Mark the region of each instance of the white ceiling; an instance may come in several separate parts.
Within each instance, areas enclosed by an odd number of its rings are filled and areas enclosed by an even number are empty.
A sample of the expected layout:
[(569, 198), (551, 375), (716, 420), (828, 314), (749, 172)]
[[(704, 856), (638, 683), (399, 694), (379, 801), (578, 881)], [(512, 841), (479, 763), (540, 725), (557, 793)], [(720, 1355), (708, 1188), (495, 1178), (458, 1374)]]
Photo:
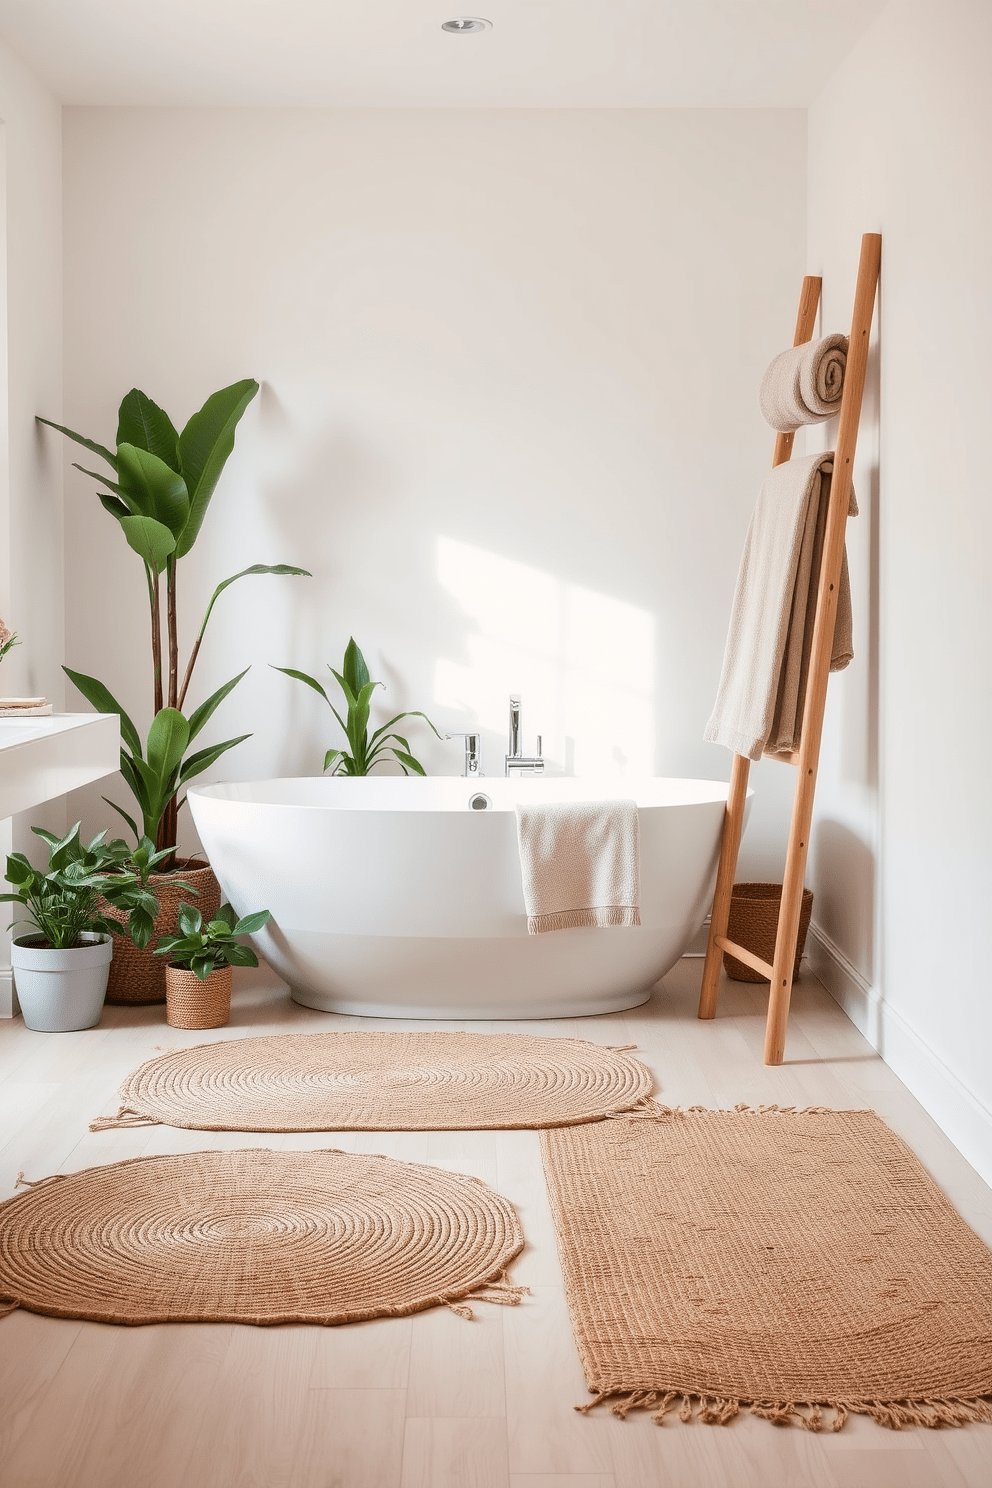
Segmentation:
[[(815, 97), (831, 72), (882, 8), (887, 0), (465, 0), (466, 10), (455, 0), (0, 0), (0, 34), (64, 103), (78, 105), (468, 107), (804, 107)], [(439, 23), (458, 14), (479, 14), (493, 21), (492, 29), (479, 35), (442, 34)]]

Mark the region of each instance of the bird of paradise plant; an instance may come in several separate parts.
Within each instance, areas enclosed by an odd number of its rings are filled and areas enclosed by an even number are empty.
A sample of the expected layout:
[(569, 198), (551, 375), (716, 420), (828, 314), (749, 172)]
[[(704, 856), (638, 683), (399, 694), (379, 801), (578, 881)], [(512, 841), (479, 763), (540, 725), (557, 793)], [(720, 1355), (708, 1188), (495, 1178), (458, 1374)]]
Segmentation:
[[(252, 565), (218, 584), (208, 604), (180, 684), (177, 606), (179, 560), (193, 548), (224, 466), (233, 449), (237, 425), (260, 386), (254, 379), (245, 379), (213, 393), (179, 433), (165, 411), (139, 389), (131, 389), (120, 405), (115, 450), (44, 418), (38, 419), (102, 458), (113, 476), (74, 465), (104, 488), (96, 493), (105, 510), (117, 521), (127, 544), (143, 562), (147, 581), (151, 624), (152, 685), (154, 716), (144, 745), (133, 722), (102, 681), (64, 666), (67, 676), (97, 710), (119, 715), (122, 740), (120, 770), (139, 808), (142, 827), (117, 803), (109, 802), (136, 834), (150, 838), (159, 852), (175, 842), (180, 788), (249, 736), (242, 735), (188, 754), (189, 747), (221, 703), (246, 674), (246, 667), (186, 716), (184, 706), (206, 627), (217, 598), (232, 584), (248, 575), (309, 575), (306, 569), (285, 565)], [(159, 866), (162, 872), (172, 866), (172, 854)], [(166, 658), (162, 646), (163, 617), (166, 634)], [(166, 592), (163, 616), (162, 575)]]

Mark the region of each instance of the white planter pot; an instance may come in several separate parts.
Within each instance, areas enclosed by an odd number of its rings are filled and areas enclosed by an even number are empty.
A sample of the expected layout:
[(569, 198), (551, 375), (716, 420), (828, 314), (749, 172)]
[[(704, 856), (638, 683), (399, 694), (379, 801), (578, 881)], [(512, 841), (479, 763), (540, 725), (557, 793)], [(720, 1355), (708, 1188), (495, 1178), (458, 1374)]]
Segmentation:
[(80, 938), (86, 944), (69, 949), (54, 949), (37, 945), (37, 936), (23, 936), (14, 940), (11, 946), (11, 961), (16, 992), (28, 1028), (36, 1031), (55, 1032), (82, 1030), (94, 1026), (99, 1022), (104, 1002), (113, 950), (113, 941), (110, 935), (83, 932)]

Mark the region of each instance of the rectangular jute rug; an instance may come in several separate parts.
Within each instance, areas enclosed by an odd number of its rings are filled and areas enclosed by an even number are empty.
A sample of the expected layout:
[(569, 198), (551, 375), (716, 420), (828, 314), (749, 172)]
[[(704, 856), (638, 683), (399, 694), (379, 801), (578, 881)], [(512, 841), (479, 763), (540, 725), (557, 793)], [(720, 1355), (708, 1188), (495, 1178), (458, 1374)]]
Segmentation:
[(684, 1421), (727, 1422), (745, 1405), (770, 1421), (837, 1430), (854, 1411), (892, 1428), (992, 1421), (992, 1254), (948, 1203), (911, 1151), (872, 1111), (808, 1109), (671, 1110), (651, 1102), (642, 1111), (602, 1122), (542, 1132), (542, 1149), (574, 1334), (592, 1399), (581, 1411), (608, 1400), (615, 1415), (650, 1408), (659, 1424), (671, 1411)]

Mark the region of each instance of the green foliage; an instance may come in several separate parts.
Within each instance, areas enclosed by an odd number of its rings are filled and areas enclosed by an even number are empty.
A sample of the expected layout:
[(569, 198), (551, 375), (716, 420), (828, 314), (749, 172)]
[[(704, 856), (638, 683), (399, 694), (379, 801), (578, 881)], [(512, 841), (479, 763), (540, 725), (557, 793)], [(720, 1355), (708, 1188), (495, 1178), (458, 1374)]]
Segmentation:
[(15, 891), (0, 895), (0, 902), (18, 903), (26, 913), (26, 920), (16, 920), (11, 924), (31, 923), (50, 948), (62, 949), (75, 947), (83, 930), (114, 935), (123, 933), (120, 921), (102, 914), (96, 906), (100, 897), (127, 916), (126, 931), (137, 946), (148, 945), (160, 904), (148, 885), (150, 873), (173, 849), (158, 851), (146, 836), (132, 849), (120, 838), (108, 842), (103, 831), (86, 846), (80, 842), (78, 822), (62, 839), (38, 827), (31, 828), (48, 846), (49, 859), (47, 871), (36, 869), (23, 853), (8, 855), (5, 877)]
[(178, 913), (179, 934), (161, 937), (155, 949), (155, 954), (168, 955), (172, 965), (193, 971), (199, 979), (204, 980), (215, 970), (223, 966), (258, 966), (258, 959), (254, 951), (240, 942), (236, 937), (254, 933), (263, 927), (270, 917), (269, 910), (262, 910), (238, 919), (230, 903), (222, 905), (213, 919), (204, 925), (201, 913), (193, 905), (181, 904)]
[(7, 632), (0, 622), (0, 660), (1, 662), (12, 648), (20, 643), (17, 638), (17, 632)]
[[(38, 419), (105, 460), (113, 479), (79, 464), (75, 467), (99, 483), (98, 500), (118, 523), (126, 543), (141, 559), (146, 572), (152, 631), (153, 720), (144, 747), (134, 725), (103, 683), (65, 667), (66, 673), (94, 708), (119, 715), (122, 735), (121, 771), (140, 809), (143, 832), (160, 847), (176, 838), (177, 790), (250, 735), (239, 736), (189, 755), (185, 751), (217, 707), (245, 674), (244, 670), (187, 716), (183, 710), (193, 670), (214, 604), (227, 587), (248, 575), (309, 575), (308, 571), (294, 566), (255, 564), (220, 582), (209, 601), (180, 686), (176, 602), (176, 564), (195, 544), (213, 493), (234, 446), (237, 425), (260, 386), (254, 379), (245, 379), (213, 393), (179, 433), (166, 412), (143, 392), (133, 388), (120, 404), (115, 451), (44, 418)], [(163, 673), (160, 575), (166, 580), (167, 690)], [(130, 814), (108, 801), (137, 832)]]
[(345, 717), (338, 712), (320, 683), (310, 675), (292, 668), (280, 667), (273, 668), (305, 684), (320, 695), (330, 708), (347, 739), (351, 753), (341, 749), (328, 749), (322, 768), (333, 775), (364, 776), (370, 774), (375, 765), (391, 757), (399, 764), (404, 774), (425, 774), (422, 764), (412, 755), (408, 740), (394, 731), (394, 726), (407, 717), (421, 717), (440, 740), (441, 735), (424, 713), (416, 710), (399, 713), (369, 736), (369, 718), (372, 698), (375, 688), (384, 684), (371, 681), (365, 659), (352, 637), (345, 651), (341, 673), (328, 665), (344, 697)]
[[(245, 675), (244, 670), (221, 687), (187, 719), (179, 710), (164, 708), (155, 715), (144, 747), (131, 719), (105, 686), (96, 679), (65, 667), (66, 675), (98, 711), (118, 714), (122, 741), (120, 768), (141, 813), (143, 835), (154, 840), (169, 801), (174, 799), (180, 787), (203, 772), (223, 754), (250, 736), (237, 736), (188, 755), (188, 747), (220, 703)], [(139, 836), (137, 825), (128, 813), (114, 803), (107, 801)]]

